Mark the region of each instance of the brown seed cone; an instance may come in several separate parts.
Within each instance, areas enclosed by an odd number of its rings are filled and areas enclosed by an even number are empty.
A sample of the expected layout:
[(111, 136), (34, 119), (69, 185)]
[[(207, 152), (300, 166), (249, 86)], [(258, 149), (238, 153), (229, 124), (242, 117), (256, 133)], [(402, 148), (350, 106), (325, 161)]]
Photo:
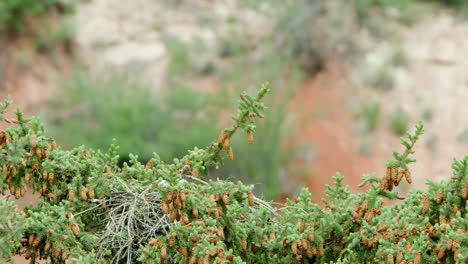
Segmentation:
[(42, 194), (46, 194), (48, 190), (48, 186), (45, 182), (42, 186)]
[(171, 222), (171, 223), (175, 221), (177, 218), (177, 210), (172, 210), (171, 212), (170, 210), (169, 217), (169, 222)]
[(161, 203), (161, 209), (164, 214), (169, 214), (169, 208), (168, 204), (166, 200), (162, 200)]
[(293, 241), (291, 244), (291, 249), (293, 253), (293, 255), (295, 255), (299, 254), (298, 246), (298, 242), (297, 241)]
[(181, 224), (184, 225), (188, 225), (186, 224), (190, 223), (188, 216), (185, 212), (181, 214)]
[(377, 232), (383, 232), (387, 230), (388, 229), (388, 225), (386, 224), (383, 225), (379, 227), (378, 226)]
[(35, 147), (36, 152), (37, 153), (35, 153), (38, 158), (42, 158), (42, 152), (41, 148), (37, 147), (36, 149)]
[(441, 203), (443, 196), (443, 192), (441, 188), (440, 187), (437, 191), (436, 199), (436, 203), (439, 204)]
[(228, 205), (230, 202), (229, 195), (227, 193), (223, 193), (222, 196), (222, 200), (225, 205)]
[(90, 200), (91, 199), (95, 199), (95, 192), (94, 188), (90, 186), (90, 187), (87, 188), (87, 194)]
[(323, 245), (319, 245), (318, 250), (318, 254), (321, 256), (325, 255), (324, 254), (324, 249)]
[(447, 241), (447, 242), (446, 246), (448, 250), (452, 250), (453, 245), (453, 241), (450, 237)]
[(49, 198), (47, 199), (54, 200), (58, 197), (57, 196), (55, 192), (51, 192), (49, 193), (48, 193), (47, 197)]
[(366, 198), (363, 202), (361, 206), (359, 207), (362, 208), (363, 210), (367, 210), (368, 208), (369, 203), (369, 199)]
[(42, 174), (42, 178), (45, 180), (47, 180), (49, 175), (47, 170), (44, 170)]
[(370, 210), (365, 214), (364, 219), (368, 222), (373, 218), (374, 214), (373, 210)]
[(405, 175), (405, 169), (400, 169), (402, 170), (399, 170), (396, 178), (395, 185), (396, 186), (398, 186), (402, 179)]
[(412, 182), (411, 172), (406, 168), (402, 169), (406, 180), (410, 185)]
[(422, 254), (421, 252), (417, 252), (415, 256), (414, 261), (413, 263), (416, 264), (420, 264), (422, 260)]
[(62, 251), (60, 247), (59, 246), (55, 246), (54, 249), (53, 255), (56, 259), (57, 258), (61, 255), (61, 251)]
[(392, 184), (396, 185), (395, 183), (397, 182), (398, 178), (399, 171), (397, 167), (391, 167), (391, 178)]
[(305, 221), (303, 220), (302, 219), (299, 223), (298, 229), (299, 233), (303, 233), (305, 229)]
[(32, 175), (28, 172), (25, 173), (24, 182), (27, 184), (31, 183), (30, 182), (31, 176)]
[(247, 133), (247, 139), (249, 144), (253, 144), (254, 142), (253, 132), (250, 130), (248, 130)]
[(430, 203), (429, 199), (427, 195), (424, 195), (421, 199), (421, 204), (423, 208), (423, 213), (425, 214), (429, 211)]
[(36, 161), (34, 161), (31, 166), (32, 167), (32, 171), (35, 172), (37, 172), (39, 168), (39, 163)]
[(230, 147), (225, 151), (227, 152), (227, 156), (230, 161), (233, 161), (234, 157), (233, 151), (231, 147)]
[(150, 160), (146, 163), (145, 168), (145, 170), (148, 170), (152, 168), (153, 164), (151, 160)]
[(106, 166), (105, 169), (105, 173), (109, 174), (113, 173), (112, 172), (109, 166)]
[(196, 219), (198, 219), (199, 216), (198, 209), (194, 207), (193, 209), (192, 207), (192, 217)]
[(242, 237), (241, 240), (242, 251), (243, 250), (245, 253), (247, 250), (247, 239), (246, 237)]
[(68, 200), (71, 202), (73, 202), (75, 197), (75, 190), (71, 188), (68, 190)]
[(404, 252), (400, 251), (397, 253), (396, 260), (396, 264), (400, 264), (402, 262), (403, 258), (403, 253)]
[(193, 177), (198, 177), (199, 176), (199, 172), (198, 168), (194, 166), (193, 168), (192, 166), (192, 170), (191, 173)]
[(21, 189), (20, 187), (16, 187), (14, 193), (14, 195), (16, 199), (20, 199), (21, 197)]
[(31, 233), (30, 235), (29, 233), (28, 243), (31, 247), (35, 238), (35, 234)]
[(160, 248), (160, 256), (162, 259), (166, 259), (168, 257), (167, 252), (167, 246), (164, 244), (162, 244)]
[(41, 237), (37, 236), (36, 236), (33, 241), (32, 243), (32, 247), (36, 247), (40, 244), (41, 240)]
[(168, 244), (169, 248), (170, 248), (174, 247), (175, 243), (175, 236), (171, 235), (170, 235), (168, 239)]
[(392, 254), (388, 254), (387, 257), (387, 264), (394, 264), (394, 258)]
[(388, 179), (389, 178), (385, 177), (381, 180), (380, 185), (380, 190), (383, 191), (387, 190), (388, 186)]
[(254, 196), (252, 192), (249, 192), (248, 195), (248, 202), (250, 206), (254, 206)]
[(461, 198), (463, 199), (467, 199), (468, 195), (468, 187), (467, 185), (463, 185), (461, 191)]
[(276, 233), (274, 232), (270, 232), (269, 235), (269, 239), (273, 241), (276, 240)]
[(51, 148), (52, 150), (56, 150), (57, 148), (57, 144), (55, 140), (52, 140), (51, 144)]
[(29, 143), (31, 147), (31, 148), (35, 148), (37, 145), (37, 143), (36, 136), (32, 135), (29, 137)]
[(188, 263), (191, 264), (197, 264), (197, 256), (191, 256)]
[(310, 242), (314, 242), (314, 234), (312, 230), (308, 230), (307, 234), (308, 238), (308, 239)]
[(218, 138), (217, 143), (222, 146), (223, 146), (224, 149), (224, 144), (226, 140), (227, 136), (226, 131), (223, 129), (220, 133), (219, 137)]
[(79, 226), (75, 223), (73, 223), (70, 227), (71, 230), (76, 237), (80, 232)]
[(64, 261), (67, 260), (68, 256), (68, 252), (65, 250), (63, 250), (61, 255), (61, 259)]
[(88, 200), (87, 193), (87, 189), (84, 187), (80, 189), (80, 197), (82, 201), (84, 201)]
[(32, 254), (33, 253), (29, 250), (25, 250), (27, 251), (23, 254), (23, 257), (27, 260), (29, 260), (31, 258)]
[(50, 249), (52, 244), (50, 243), (52, 242), (47, 241), (44, 246), (44, 252), (48, 252)]
[(440, 248), (438, 252), (438, 255), (437, 256), (439, 260), (443, 259), (444, 258), (446, 253), (446, 249), (444, 248)]
[(49, 183), (52, 183), (54, 181), (55, 175), (53, 172), (51, 172), (48, 174), (48, 178), (47, 179)]

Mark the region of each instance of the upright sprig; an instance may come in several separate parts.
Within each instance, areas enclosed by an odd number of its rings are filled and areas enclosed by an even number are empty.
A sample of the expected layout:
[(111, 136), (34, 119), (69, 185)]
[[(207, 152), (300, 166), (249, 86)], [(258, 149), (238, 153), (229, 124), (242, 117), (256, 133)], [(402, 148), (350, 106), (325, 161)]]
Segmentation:
[(249, 143), (253, 143), (253, 134), (255, 131), (255, 127), (253, 118), (257, 117), (264, 118), (264, 116), (261, 112), (267, 108), (261, 103), (261, 102), (265, 96), (270, 90), (268, 82), (263, 85), (255, 98), (244, 92), (240, 94), (240, 99), (236, 115), (232, 117), (235, 123), (229, 128), (223, 129), (220, 134), (216, 143), (212, 144), (207, 151), (208, 154), (205, 161), (208, 164), (213, 163), (217, 165), (220, 160), (220, 153), (224, 150), (226, 151), (228, 159), (233, 161), (234, 157), (230, 141), (233, 136), (239, 128), (247, 132), (247, 139)]

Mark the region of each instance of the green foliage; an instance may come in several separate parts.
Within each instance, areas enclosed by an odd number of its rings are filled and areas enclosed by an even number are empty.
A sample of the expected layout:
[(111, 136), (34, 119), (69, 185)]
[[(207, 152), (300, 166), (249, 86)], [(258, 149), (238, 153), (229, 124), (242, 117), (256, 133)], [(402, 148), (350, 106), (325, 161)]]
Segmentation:
[(82, 71), (76, 71), (71, 75), (70, 79), (62, 84), (61, 94), (56, 95), (56, 100), (51, 101), (50, 105), (52, 132), (65, 147), (72, 147), (86, 142), (90, 147), (105, 150), (113, 137), (120, 143), (119, 155), (125, 158), (132, 152), (139, 152), (142, 159), (149, 160), (155, 150), (161, 153), (161, 158), (166, 161), (170, 161), (173, 157), (182, 155), (186, 150), (194, 147), (207, 145), (216, 134), (218, 129), (215, 124), (218, 116), (212, 109), (204, 110), (211, 99), (209, 94), (198, 92), (182, 87), (170, 90), (167, 94), (157, 96), (148, 88), (137, 82), (132, 81), (128, 74), (124, 73), (95, 78)]
[[(270, 88), (264, 85), (255, 98), (243, 93), (231, 127), (222, 130), (217, 140), (204, 149), (196, 148), (181, 158), (175, 158), (172, 163), (164, 163), (157, 154), (145, 165), (140, 163), (137, 156), (130, 154), (130, 163), (118, 168), (117, 144), (112, 144), (107, 153), (79, 148), (67, 151), (58, 148), (53, 140), (45, 135), (43, 128), (36, 118), (24, 118), (18, 109), (15, 120), (3, 119), (18, 125), (0, 133), (0, 183), (18, 198), (24, 195), (23, 188), (27, 186), (40, 193), (42, 198), (38, 204), (28, 206), (24, 213), (17, 213), (14, 203), (5, 197), (0, 197), (0, 234), (9, 241), (0, 245), (2, 259), (19, 254), (32, 259), (48, 258), (52, 263), (64, 263), (67, 259), (72, 263), (324, 263), (360, 263), (377, 262), (398, 263), (411, 260), (415, 263), (464, 263), (468, 262), (466, 233), (467, 223), (466, 213), (468, 162), (468, 155), (452, 163), (453, 177), (440, 183), (428, 181), (429, 188), (425, 191), (413, 189), (405, 199), (389, 186), (399, 185), (403, 175), (410, 184), (408, 164), (415, 161), (409, 158), (415, 144), (424, 131), (420, 122), (414, 131), (401, 140), (405, 150), (402, 154), (394, 152), (395, 160), (387, 161), (388, 170), (382, 178), (364, 174), (363, 181), (370, 186), (367, 191), (353, 195), (343, 183), (344, 176), (337, 174), (334, 178), (334, 186), (327, 186), (324, 209), (313, 203), (309, 192), (304, 189), (296, 199), (276, 208), (254, 196), (252, 192), (253, 187), (227, 181), (204, 181), (210, 167), (222, 166), (224, 153), (233, 160), (232, 136), (239, 129), (252, 133), (257, 129), (249, 119), (263, 116), (264, 107), (261, 101)], [(384, 199), (403, 199), (402, 203), (384, 207)], [(101, 233), (110, 231), (116, 232), (111, 244)], [(162, 219), (159, 225), (146, 225), (156, 215)], [(149, 231), (157, 233), (154, 238), (138, 239)], [(141, 203), (151, 207), (138, 209)], [(118, 198), (130, 194), (135, 198)], [(125, 221), (118, 221), (121, 215)], [(123, 255), (119, 251), (127, 249)]]
[(57, 0), (2, 0), (0, 3), (0, 30), (6, 30), (14, 32), (22, 32), (25, 28), (26, 21), (28, 17), (36, 17), (44, 14), (50, 7), (55, 6), (62, 10), (69, 11), (72, 9), (72, 5), (71, 1)]
[(364, 103), (358, 114), (359, 118), (363, 120), (365, 126), (364, 130), (370, 132), (375, 130), (378, 124), (379, 118), (380, 105), (376, 103)]
[(403, 135), (406, 131), (408, 126), (409, 121), (409, 117), (406, 112), (405, 112), (400, 108), (398, 108), (391, 114), (390, 119), (390, 126), (391, 130), (395, 135), (399, 136)]

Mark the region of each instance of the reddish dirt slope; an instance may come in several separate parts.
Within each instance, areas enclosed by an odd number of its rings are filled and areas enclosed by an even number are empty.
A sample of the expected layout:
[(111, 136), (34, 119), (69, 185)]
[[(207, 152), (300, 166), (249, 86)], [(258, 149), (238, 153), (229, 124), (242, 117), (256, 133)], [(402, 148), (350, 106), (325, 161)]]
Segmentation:
[[(298, 92), (292, 103), (292, 109), (298, 113), (303, 113), (298, 119), (302, 127), (294, 140), (298, 142), (311, 144), (314, 155), (311, 164), (299, 159), (294, 162), (310, 168), (313, 172), (307, 176), (302, 177), (298, 175), (313, 194), (314, 200), (319, 201), (325, 194), (325, 184), (333, 183), (332, 177), (337, 171), (345, 176), (345, 184), (349, 184), (352, 190), (356, 190), (362, 174), (372, 172), (381, 167), (374, 159), (357, 154), (357, 136), (352, 134), (352, 114), (347, 103), (347, 74), (343, 68), (332, 63), (326, 70), (313, 79), (306, 82), (304, 88)], [(311, 117), (310, 111), (318, 113)]]

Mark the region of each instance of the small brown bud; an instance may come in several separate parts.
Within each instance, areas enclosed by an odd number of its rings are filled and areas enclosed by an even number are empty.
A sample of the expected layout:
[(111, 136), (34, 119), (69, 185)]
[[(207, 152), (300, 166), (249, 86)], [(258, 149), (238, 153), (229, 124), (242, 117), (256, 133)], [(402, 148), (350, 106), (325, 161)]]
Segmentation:
[(148, 170), (152, 168), (153, 164), (151, 160), (150, 160), (146, 163), (145, 168), (145, 170)]

